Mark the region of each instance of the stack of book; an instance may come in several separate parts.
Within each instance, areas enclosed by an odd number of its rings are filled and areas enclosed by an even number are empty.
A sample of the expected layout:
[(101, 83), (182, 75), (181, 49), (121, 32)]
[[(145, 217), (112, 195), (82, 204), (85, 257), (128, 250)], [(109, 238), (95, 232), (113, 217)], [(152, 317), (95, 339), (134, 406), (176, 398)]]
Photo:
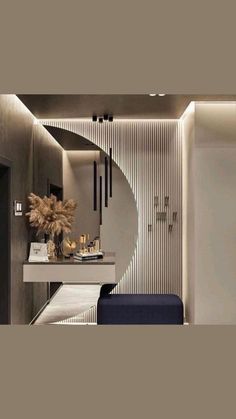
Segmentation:
[(97, 252), (88, 252), (84, 253), (76, 252), (75, 256), (74, 254), (74, 259), (80, 261), (84, 261), (96, 259), (100, 259), (103, 258), (103, 252), (99, 251)]

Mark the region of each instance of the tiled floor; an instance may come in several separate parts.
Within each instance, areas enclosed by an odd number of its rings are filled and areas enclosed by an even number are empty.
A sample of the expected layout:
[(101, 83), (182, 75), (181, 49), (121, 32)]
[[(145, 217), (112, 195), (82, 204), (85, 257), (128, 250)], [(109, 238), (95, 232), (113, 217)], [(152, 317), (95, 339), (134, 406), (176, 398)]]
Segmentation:
[(65, 321), (65, 325), (70, 323), (69, 319), (73, 317), (73, 324), (76, 324), (76, 318), (78, 319), (77, 324), (81, 316), (85, 311), (89, 310), (92, 306), (96, 305), (99, 296), (100, 290), (100, 285), (68, 285), (66, 284), (61, 287), (44, 310), (40, 315), (34, 324), (37, 325), (49, 324)]

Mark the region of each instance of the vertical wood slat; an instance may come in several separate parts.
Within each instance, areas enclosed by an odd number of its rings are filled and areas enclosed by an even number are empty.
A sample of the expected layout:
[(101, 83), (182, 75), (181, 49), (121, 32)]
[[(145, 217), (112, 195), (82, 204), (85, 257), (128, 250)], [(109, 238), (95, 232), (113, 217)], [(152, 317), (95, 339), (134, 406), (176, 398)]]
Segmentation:
[[(100, 147), (108, 154), (112, 148), (113, 159), (120, 168), (126, 177), (134, 194), (138, 212), (138, 236), (135, 251), (132, 259), (114, 293), (175, 293), (181, 297), (182, 293), (182, 149), (182, 126), (180, 121), (174, 120), (116, 120), (112, 123), (97, 124), (87, 120), (41, 120), (42, 124), (55, 126), (70, 130), (87, 138)], [(167, 211), (167, 218), (165, 222), (156, 220), (156, 211)], [(95, 321), (96, 310), (90, 310), (89, 314), (85, 321)], [(159, 197), (158, 207), (154, 209), (154, 195)], [(164, 206), (164, 196), (169, 196), (169, 207)], [(177, 220), (173, 222), (173, 211), (177, 211)], [(173, 223), (172, 232), (167, 229), (169, 224)], [(148, 233), (148, 224), (152, 224), (152, 231)]]

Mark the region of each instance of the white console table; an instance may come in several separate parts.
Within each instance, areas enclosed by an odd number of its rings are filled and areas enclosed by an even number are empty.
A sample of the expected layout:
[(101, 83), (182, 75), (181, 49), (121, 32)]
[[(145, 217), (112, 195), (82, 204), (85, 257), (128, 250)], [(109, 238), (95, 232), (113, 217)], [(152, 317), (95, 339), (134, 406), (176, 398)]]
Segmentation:
[(100, 259), (80, 262), (73, 259), (67, 259), (65, 258), (54, 260), (47, 262), (25, 262), (23, 265), (23, 282), (43, 282), (48, 283), (53, 282), (57, 282), (65, 284), (97, 284), (116, 283), (115, 264), (115, 258), (114, 253), (106, 253), (103, 259)]

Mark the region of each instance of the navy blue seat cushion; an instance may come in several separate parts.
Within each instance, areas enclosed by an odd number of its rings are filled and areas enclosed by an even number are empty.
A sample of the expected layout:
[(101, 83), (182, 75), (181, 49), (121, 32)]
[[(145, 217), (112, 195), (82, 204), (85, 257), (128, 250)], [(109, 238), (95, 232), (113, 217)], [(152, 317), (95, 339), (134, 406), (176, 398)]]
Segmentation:
[(171, 294), (106, 294), (99, 297), (97, 308), (97, 323), (100, 324), (183, 324), (183, 304), (181, 300), (177, 295)]

